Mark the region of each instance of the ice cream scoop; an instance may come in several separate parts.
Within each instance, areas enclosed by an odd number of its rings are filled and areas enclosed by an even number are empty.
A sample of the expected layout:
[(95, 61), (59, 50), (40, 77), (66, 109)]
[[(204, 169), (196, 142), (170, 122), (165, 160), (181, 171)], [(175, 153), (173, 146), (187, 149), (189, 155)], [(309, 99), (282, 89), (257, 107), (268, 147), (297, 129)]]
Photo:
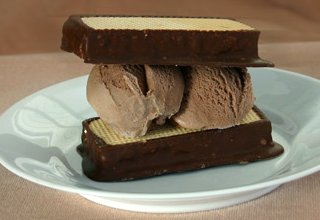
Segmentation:
[(180, 110), (173, 118), (176, 123), (182, 127), (186, 128), (199, 129), (226, 128), (240, 124), (241, 121), (253, 106), (254, 100), (250, 75), (245, 68), (222, 68), (211, 66), (202, 66), (195, 66), (184, 68), (185, 84), (185, 91)]
[(184, 87), (184, 80), (180, 71), (179, 67), (160, 65), (152, 65), (154, 66), (145, 65), (146, 80), (150, 94), (151, 92), (155, 97), (155, 101), (160, 113), (161, 113), (155, 122), (159, 125), (164, 124), (167, 118), (169, 118), (173, 115), (179, 111), (183, 95)]
[(95, 65), (90, 74), (87, 85), (87, 98), (89, 102), (103, 121), (121, 136), (133, 137), (145, 135), (153, 119), (159, 124), (164, 123), (165, 119), (172, 116), (179, 110), (184, 90), (184, 81), (181, 73), (178, 67), (172, 66), (112, 65)]

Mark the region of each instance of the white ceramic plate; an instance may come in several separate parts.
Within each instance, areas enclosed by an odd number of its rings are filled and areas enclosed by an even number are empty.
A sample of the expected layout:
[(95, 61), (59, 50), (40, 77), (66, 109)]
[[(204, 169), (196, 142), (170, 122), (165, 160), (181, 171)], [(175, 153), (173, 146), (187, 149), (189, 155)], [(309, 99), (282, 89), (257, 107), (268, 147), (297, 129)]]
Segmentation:
[(94, 112), (86, 101), (85, 90), (87, 77), (81, 77), (60, 83), (40, 91), (22, 100), (14, 105), (3, 114), (0, 119), (0, 161), (7, 169), (20, 176), (36, 183), (57, 189), (80, 194), (86, 198), (101, 204), (127, 210), (147, 212), (187, 212), (205, 210), (233, 205), (264, 195), (282, 184), (310, 174), (320, 170), (320, 81), (312, 78), (283, 70), (268, 68), (249, 69), (252, 76), (256, 98), (256, 104), (262, 109), (272, 122), (274, 139), (285, 147), (285, 153), (281, 156), (274, 159), (243, 165), (237, 165), (225, 166), (180, 174), (175, 174), (134, 181), (115, 183), (101, 183), (92, 181), (83, 175), (81, 169), (81, 158), (76, 151), (76, 146), (80, 143), (81, 125), (81, 120), (94, 116)]

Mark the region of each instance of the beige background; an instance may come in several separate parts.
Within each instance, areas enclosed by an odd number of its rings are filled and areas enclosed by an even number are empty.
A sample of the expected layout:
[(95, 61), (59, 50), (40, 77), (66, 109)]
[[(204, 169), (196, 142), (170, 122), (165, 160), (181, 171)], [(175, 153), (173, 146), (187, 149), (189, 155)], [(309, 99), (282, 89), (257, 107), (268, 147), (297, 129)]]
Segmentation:
[[(233, 17), (252, 25), (261, 30), (260, 53), (262, 57), (274, 61), (278, 67), (295, 71), (320, 79), (320, 30), (319, 26), (320, 18), (319, 8), (320, 4), (318, 0), (249, 0), (229, 1), (189, 0), (183, 1), (171, 0), (157, 1), (153, 0), (147, 1), (87, 1), (83, 0), (73, 1), (38, 1), (32, 0), (24, 1), (13, 0), (9, 1), (0, 1), (0, 114), (17, 101), (26, 96), (40, 89), (61, 81), (86, 74), (90, 69), (92, 65), (85, 64), (78, 58), (71, 54), (60, 52), (61, 25), (69, 14), (78, 13), (135, 14), (214, 16)], [(284, 185), (275, 191), (261, 198), (236, 206), (224, 209), (203, 212), (173, 215), (136, 213), (118, 210), (94, 204), (77, 195), (47, 188), (27, 181), (11, 173), (0, 165), (0, 219), (140, 219), (319, 219), (320, 189), (320, 172)]]
[(215, 0), (148, 0), (112, 0), (95, 1), (81, 0), (71, 0), (67, 1), (61, 0), (26, 0), (12, 0), (8, 1), (2, 0), (0, 4), (0, 54), (10, 54), (36, 52), (49, 52), (58, 51), (61, 35), (61, 27), (66, 17), (72, 14), (86, 14), (90, 13), (97, 14), (130, 14), (157, 15), (212, 16), (233, 17), (252, 25), (263, 31), (261, 38), (261, 43), (276, 42), (315, 41), (320, 40), (320, 30), (319, 26), (320, 16), (319, 10), (320, 6), (320, 2), (316, 0), (232, 0), (219, 1)]

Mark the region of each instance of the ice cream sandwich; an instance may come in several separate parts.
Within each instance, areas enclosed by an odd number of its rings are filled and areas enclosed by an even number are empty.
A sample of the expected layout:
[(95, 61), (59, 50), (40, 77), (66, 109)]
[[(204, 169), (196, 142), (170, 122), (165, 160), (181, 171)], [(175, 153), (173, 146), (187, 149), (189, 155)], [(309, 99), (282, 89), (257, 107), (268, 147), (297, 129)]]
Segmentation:
[(271, 62), (261, 59), (258, 55), (258, 45), (259, 31), (245, 24), (231, 19), (204, 17), (161, 17), (139, 16), (96, 16), (80, 15), (69, 17), (63, 26), (62, 49), (76, 54), (86, 62), (95, 64), (89, 76), (87, 87), (87, 99), (99, 116), (83, 121), (82, 144), (77, 148), (83, 158), (82, 165), (84, 174), (95, 181), (118, 181), (138, 179), (171, 173), (188, 171), (228, 164), (241, 164), (275, 157), (283, 153), (283, 147), (273, 141), (271, 134), (271, 123), (261, 111), (254, 104), (254, 97), (250, 75), (245, 67), (261, 67), (274, 66)]

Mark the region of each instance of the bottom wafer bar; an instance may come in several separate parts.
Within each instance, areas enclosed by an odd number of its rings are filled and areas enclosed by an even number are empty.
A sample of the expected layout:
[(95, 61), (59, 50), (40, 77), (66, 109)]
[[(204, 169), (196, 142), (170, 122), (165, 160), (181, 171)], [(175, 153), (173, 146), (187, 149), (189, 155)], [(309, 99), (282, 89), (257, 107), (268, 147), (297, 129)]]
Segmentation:
[(130, 180), (160, 175), (168, 173), (180, 172), (200, 169), (215, 166), (229, 164), (241, 164), (274, 157), (284, 152), (283, 147), (273, 141), (271, 134), (271, 123), (256, 106), (255, 106), (245, 118), (240, 125), (225, 129), (195, 130), (179, 128), (168, 123), (166, 126), (162, 126), (149, 132), (145, 136), (137, 138), (125, 138), (117, 135), (110, 129), (98, 118), (93, 118), (83, 121), (82, 144), (78, 147), (78, 151), (83, 157), (82, 165), (84, 174), (91, 179), (98, 181), (119, 181)]

